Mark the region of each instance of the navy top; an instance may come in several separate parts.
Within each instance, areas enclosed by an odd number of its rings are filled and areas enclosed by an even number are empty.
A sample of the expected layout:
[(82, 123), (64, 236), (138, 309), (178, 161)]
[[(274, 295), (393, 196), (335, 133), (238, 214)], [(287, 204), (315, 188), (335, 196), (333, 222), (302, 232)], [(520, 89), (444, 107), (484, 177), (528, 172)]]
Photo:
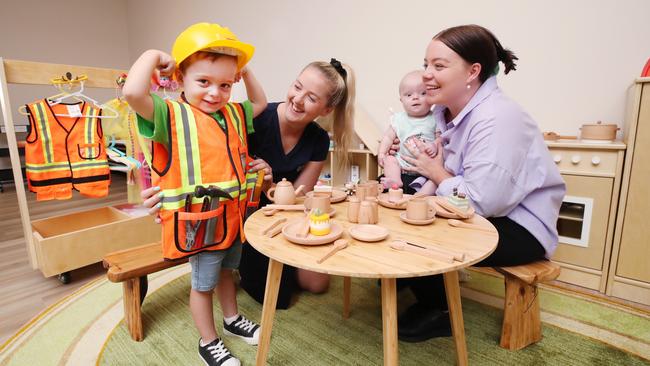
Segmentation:
[[(329, 148), (329, 137), (326, 131), (313, 121), (309, 123), (295, 146), (289, 153), (285, 155), (282, 144), (277, 113), (278, 103), (269, 103), (264, 111), (253, 120), (255, 132), (248, 135), (248, 146), (250, 155), (265, 160), (271, 167), (273, 171), (273, 180), (275, 184), (285, 178), (293, 183), (299, 175), (304, 165), (311, 161), (322, 161), (326, 160)], [(263, 303), (268, 265), (268, 258), (254, 249), (251, 245), (243, 245), (239, 270), (241, 277), (240, 285), (250, 296), (260, 303)], [(292, 295), (300, 288), (297, 280), (296, 269), (286, 264), (282, 273), (276, 308), (287, 309), (291, 303)], [(260, 202), (260, 207), (270, 203), (263, 193)]]
[(271, 167), (273, 171), (273, 182), (277, 183), (284, 178), (293, 183), (298, 177), (304, 165), (311, 161), (322, 161), (326, 160), (329, 148), (329, 137), (326, 131), (316, 123), (312, 121), (306, 126), (302, 136), (294, 147), (289, 153), (285, 154), (282, 144), (277, 111), (279, 103), (269, 103), (266, 108), (261, 114), (254, 118), (253, 123), (255, 132), (248, 136), (249, 155), (265, 160)]

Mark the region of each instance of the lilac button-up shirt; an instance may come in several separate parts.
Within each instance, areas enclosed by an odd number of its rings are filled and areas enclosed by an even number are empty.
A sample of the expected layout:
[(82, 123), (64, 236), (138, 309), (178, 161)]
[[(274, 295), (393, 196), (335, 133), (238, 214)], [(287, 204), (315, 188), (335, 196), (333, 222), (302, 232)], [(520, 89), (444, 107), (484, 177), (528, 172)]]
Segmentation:
[(494, 76), (486, 80), (459, 114), (448, 124), (444, 117), (445, 107), (437, 105), (433, 111), (442, 139), (445, 168), (455, 176), (441, 182), (435, 194), (444, 196), (452, 194), (453, 188), (466, 193), (476, 211), (484, 217), (508, 217), (528, 230), (545, 248), (547, 258), (552, 255), (558, 243), (558, 235), (556, 227), (560, 206), (565, 193), (565, 185), (553, 161), (536, 123), (519, 105), (502, 93)]

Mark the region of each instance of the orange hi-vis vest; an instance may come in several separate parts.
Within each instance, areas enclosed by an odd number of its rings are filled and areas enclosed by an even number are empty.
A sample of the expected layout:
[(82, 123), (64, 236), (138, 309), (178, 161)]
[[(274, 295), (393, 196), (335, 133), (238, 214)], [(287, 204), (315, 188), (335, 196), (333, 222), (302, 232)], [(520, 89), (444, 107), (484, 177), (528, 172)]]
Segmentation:
[[(25, 153), (26, 169), (29, 190), (37, 194), (37, 200), (67, 199), (71, 198), (73, 188), (79, 191), (82, 195), (95, 198), (107, 196), (110, 183), (110, 173), (100, 120), (101, 110), (87, 103), (50, 105), (45, 99), (27, 105), (30, 123), (30, 131), (26, 139)], [(80, 117), (69, 117), (69, 115), (77, 115)]]
[[(239, 232), (241, 242), (245, 240), (243, 229), (244, 216), (247, 205), (247, 191), (254, 187), (256, 174), (246, 174), (246, 166), (251, 160), (248, 155), (247, 144), (246, 118), (242, 106), (236, 103), (229, 103), (219, 111), (226, 123), (222, 126), (212, 117), (187, 103), (167, 100), (169, 115), (168, 121), (169, 145), (153, 142), (152, 157), (153, 183), (159, 186), (163, 194), (161, 212), (163, 258), (174, 259), (191, 255), (206, 250), (220, 250), (229, 248)], [(219, 198), (219, 208), (204, 210), (204, 198), (195, 198), (194, 193), (197, 186), (209, 187), (214, 186), (226, 191), (233, 199)], [(215, 222), (214, 237), (206, 238), (205, 232), (210, 219)], [(193, 242), (187, 240), (187, 229), (188, 225), (198, 228)], [(189, 212), (184, 209), (188, 194), (192, 198)]]

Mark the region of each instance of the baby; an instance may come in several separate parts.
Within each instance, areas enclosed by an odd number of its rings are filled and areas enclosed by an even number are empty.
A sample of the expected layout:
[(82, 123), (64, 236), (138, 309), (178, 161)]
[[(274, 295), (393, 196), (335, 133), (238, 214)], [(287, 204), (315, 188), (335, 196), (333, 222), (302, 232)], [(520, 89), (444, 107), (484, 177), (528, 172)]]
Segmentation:
[[(402, 167), (411, 166), (401, 156), (412, 156), (405, 144), (408, 144), (411, 149), (417, 149), (412, 139), (417, 138), (426, 144), (425, 153), (431, 156), (435, 155), (436, 124), (431, 111), (431, 106), (426, 99), (426, 91), (422, 78), (423, 71), (413, 71), (406, 74), (401, 81), (399, 88), (400, 100), (403, 106), (404, 112), (394, 114), (390, 124), (383, 137), (380, 145), (378, 158), (380, 166), (384, 167), (384, 177), (382, 181), (385, 188), (398, 188), (403, 186), (402, 174), (412, 174), (403, 172)], [(422, 177), (417, 177), (410, 186), (417, 190), (419, 194), (430, 195), (435, 193), (436, 187), (433, 182)], [(400, 139), (400, 150), (393, 156), (389, 154), (390, 147), (396, 137)]]

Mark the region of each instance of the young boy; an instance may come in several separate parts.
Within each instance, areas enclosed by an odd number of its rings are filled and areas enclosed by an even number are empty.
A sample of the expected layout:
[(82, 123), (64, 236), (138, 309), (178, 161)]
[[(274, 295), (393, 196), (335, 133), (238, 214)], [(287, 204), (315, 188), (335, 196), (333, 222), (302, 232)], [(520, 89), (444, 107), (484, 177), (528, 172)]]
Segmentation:
[[(247, 190), (252, 176), (245, 169), (250, 160), (247, 150), (246, 134), (252, 131), (252, 118), (265, 109), (267, 103), (263, 90), (251, 72), (244, 68), (254, 51), (252, 46), (239, 41), (233, 33), (217, 24), (200, 23), (191, 26), (178, 36), (172, 50), (172, 56), (157, 50), (149, 50), (143, 53), (130, 69), (123, 91), (125, 98), (138, 115), (139, 133), (153, 141), (152, 167), (162, 191), (160, 215), (163, 229), (163, 255), (167, 260), (190, 256), (192, 287), (190, 295), (190, 310), (199, 334), (199, 354), (207, 365), (239, 365), (240, 361), (231, 354), (217, 334), (214, 323), (212, 298), (215, 287), (224, 316), (224, 334), (237, 336), (252, 345), (258, 344), (259, 326), (238, 313), (232, 270), (239, 266), (243, 237), (243, 219), (247, 203)], [(166, 101), (149, 93), (151, 76), (155, 73), (159, 76), (175, 76), (185, 90), (179, 101)], [(243, 103), (228, 103), (232, 85), (242, 76), (250, 100)]]
[[(431, 106), (426, 99), (426, 90), (422, 78), (422, 71), (413, 71), (406, 74), (401, 81), (399, 86), (400, 100), (403, 106), (404, 112), (394, 114), (391, 123), (385, 133), (380, 144), (378, 157), (379, 163), (384, 169), (384, 176), (382, 182), (385, 188), (402, 187), (402, 167), (411, 165), (402, 159), (401, 155), (412, 156), (404, 145), (409, 144), (414, 149), (411, 139), (418, 138), (427, 144), (426, 154), (435, 155), (433, 142), (436, 137), (435, 130), (436, 124), (430, 110)], [(419, 194), (430, 195), (435, 193), (436, 187), (434, 183), (419, 176), (411, 185)], [(400, 139), (400, 148), (395, 157), (388, 154), (391, 145), (396, 137)]]

